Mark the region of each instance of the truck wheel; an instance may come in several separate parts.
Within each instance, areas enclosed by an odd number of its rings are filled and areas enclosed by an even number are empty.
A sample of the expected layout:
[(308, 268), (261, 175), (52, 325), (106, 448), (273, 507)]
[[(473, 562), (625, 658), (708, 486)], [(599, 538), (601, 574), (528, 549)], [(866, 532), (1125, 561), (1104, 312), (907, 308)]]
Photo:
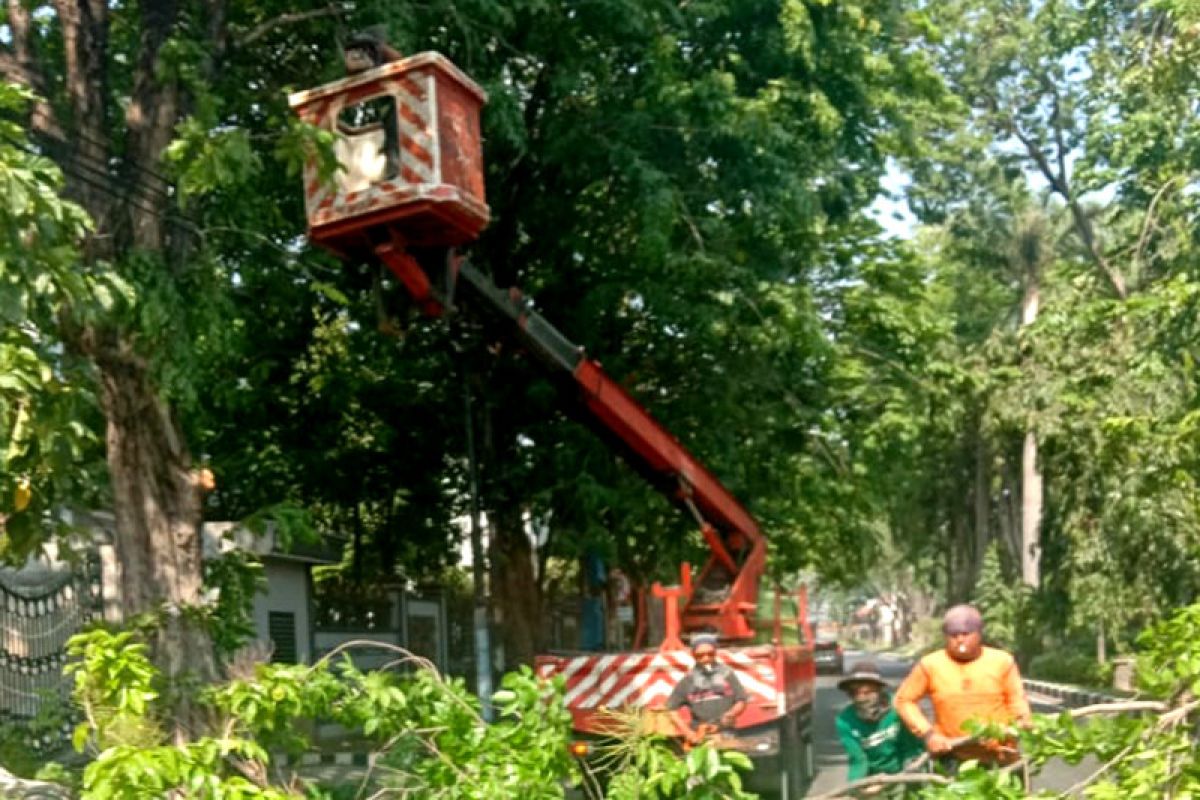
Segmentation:
[(817, 771), (815, 755), (815, 745), (812, 739), (810, 731), (806, 731), (801, 738), (801, 745), (797, 760), (800, 777), (801, 790), (805, 790), (812, 784), (816, 777)]
[(758, 778), (755, 782), (759, 794), (765, 800), (798, 800), (803, 797), (805, 785), (798, 733), (794, 716), (787, 716), (778, 722), (779, 748), (777, 755), (763, 760), (755, 766)]
[(787, 767), (789, 784), (792, 798), (802, 798), (812, 781), (815, 773), (814, 747), (808, 730), (800, 730), (798, 719), (794, 715), (788, 718), (790, 732), (787, 753)]

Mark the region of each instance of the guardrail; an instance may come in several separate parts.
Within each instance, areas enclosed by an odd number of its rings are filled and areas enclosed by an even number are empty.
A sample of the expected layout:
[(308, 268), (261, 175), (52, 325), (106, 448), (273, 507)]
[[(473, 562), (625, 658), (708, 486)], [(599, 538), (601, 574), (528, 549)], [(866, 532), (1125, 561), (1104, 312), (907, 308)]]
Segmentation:
[(1027, 693), (1045, 696), (1061, 701), (1064, 708), (1074, 708), (1103, 703), (1118, 702), (1127, 698), (1067, 684), (1063, 684), (1033, 679), (1024, 679), (1023, 682)]

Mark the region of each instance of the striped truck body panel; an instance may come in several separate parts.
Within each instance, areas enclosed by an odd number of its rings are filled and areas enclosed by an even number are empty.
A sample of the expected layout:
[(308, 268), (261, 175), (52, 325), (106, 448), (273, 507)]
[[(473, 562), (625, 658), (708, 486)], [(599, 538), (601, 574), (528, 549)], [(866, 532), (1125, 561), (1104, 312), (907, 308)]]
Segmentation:
[[(605, 729), (605, 709), (663, 709), (674, 687), (695, 663), (688, 650), (670, 651), (608, 653), (539, 656), (536, 661), (537, 674), (547, 680), (560, 675), (565, 683), (565, 702), (573, 717), (575, 730), (582, 733), (602, 733)], [(810, 650), (800, 646), (764, 646), (721, 649), (718, 658), (734, 670), (748, 696), (747, 709), (738, 720), (738, 728), (748, 728), (772, 722), (812, 703), (815, 672)]]

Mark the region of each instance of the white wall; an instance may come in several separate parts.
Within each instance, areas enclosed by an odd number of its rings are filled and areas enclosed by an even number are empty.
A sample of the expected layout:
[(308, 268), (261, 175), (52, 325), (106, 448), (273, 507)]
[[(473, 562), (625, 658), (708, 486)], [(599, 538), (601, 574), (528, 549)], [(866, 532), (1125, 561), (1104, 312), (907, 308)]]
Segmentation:
[(254, 600), (253, 616), (258, 639), (269, 642), (268, 616), (270, 612), (288, 612), (295, 615), (297, 651), (297, 658), (302, 663), (311, 663), (313, 656), (311, 649), (311, 622), (309, 612), (308, 565), (303, 563), (270, 561), (264, 564), (267, 587), (266, 592), (257, 594)]

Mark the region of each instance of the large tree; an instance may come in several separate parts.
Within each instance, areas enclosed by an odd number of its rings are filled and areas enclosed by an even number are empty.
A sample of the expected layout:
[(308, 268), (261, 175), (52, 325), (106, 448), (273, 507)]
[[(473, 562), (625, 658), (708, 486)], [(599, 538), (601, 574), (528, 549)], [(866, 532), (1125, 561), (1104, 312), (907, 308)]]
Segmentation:
[[(443, 50), (489, 90), (485, 148), (493, 223), (471, 256), (502, 285), (521, 283), (570, 337), (586, 345), (776, 530), (781, 570), (844, 551), (860, 529), (837, 523), (847, 499), (832, 417), (824, 413), (829, 351), (812, 285), (836, 276), (874, 231), (860, 223), (889, 153), (907, 146), (911, 114), (937, 83), (907, 45), (912, 17), (885, 3), (670, 2), (357, 4), (353, 11), (335, 4), (58, 2), (35, 7), (13, 0), (0, 61), (8, 78), (28, 84), (45, 98), (27, 118), (40, 149), (60, 162), (69, 189), (96, 223), (85, 250), (89, 265), (112, 265), (137, 298), (100, 316), (60, 315), (53, 320), (69, 351), (86, 360), (107, 430), (107, 459), (130, 612), (170, 610), (160, 645), (169, 673), (207, 663), (204, 637), (187, 635), (188, 609), (201, 603), (197, 529), (201, 511), (189, 443), (220, 467), (213, 508), (239, 515), (288, 496), (328, 512), (403, 563), (448, 545), (445, 521), (462, 495), (461, 386), (466, 381), (483, 400), (479, 427), (496, 590), (504, 615), (509, 663), (528, 659), (538, 643), (538, 596), (522, 522), (528, 512), (548, 520), (559, 551), (624, 556), (647, 581), (695, 546), (684, 520), (638, 486), (600, 445), (570, 427), (550, 389), (509, 348), (449, 347), (472, 333), (414, 327), (390, 283), (367, 264), (346, 269), (297, 246), (302, 195), (275, 155), (302, 155), (305, 135), (290, 123), (283, 92), (337, 77), (336, 42), (354, 27), (382, 21), (402, 51)], [(427, 530), (416, 549), (394, 531)], [(367, 340), (381, 324), (399, 339)]]
[[(469, 255), (501, 285), (521, 284), (569, 337), (584, 345), (768, 521), (780, 570), (827, 560), (861, 531), (838, 522), (849, 493), (828, 442), (824, 406), (828, 350), (810, 283), (830, 278), (875, 231), (857, 216), (873, 195), (886, 153), (906, 141), (899, 93), (923, 97), (935, 85), (903, 47), (909, 19), (881, 4), (850, 8), (761, 2), (691, 4), (611, 2), (577, 8), (554, 4), (460, 5), (454, 15), (442, 3), (379, 11), (400, 50), (441, 49), (485, 86), (491, 97), (483, 117), (492, 225)], [(322, 277), (347, 298), (343, 305), (316, 297), (317, 324), (304, 312), (279, 316), (279, 339), (249, 335), (243, 360), (310, 388), (306, 399), (222, 392), (221, 401), (250, 411), (263, 427), (246, 437), (228, 427), (203, 441), (227, 476), (217, 497), (248, 499), (268, 485), (327, 501), (347, 520), (368, 486), (336, 490), (343, 456), (348, 479), (365, 474), (352, 460), (370, 449), (381, 470), (429, 486), (406, 505), (421, 519), (400, 520), (414, 541), (422, 519), (433, 519), (432, 537), (464, 493), (461, 388), (465, 381), (477, 398), (484, 503), (493, 536), (492, 568), (511, 664), (528, 659), (538, 645), (540, 581), (522, 525), (528, 514), (548, 522), (550, 551), (573, 557), (595, 552), (623, 565), (640, 582), (673, 577), (669, 565), (698, 550), (687, 519), (653, 496), (601, 445), (562, 414), (563, 402), (522, 355), (469, 328), (444, 331), (413, 321), (387, 280), (356, 268)], [(312, 412), (341, 432), (306, 460), (273, 457), (267, 471), (251, 472), (259, 453), (287, 453), (310, 433)], [(234, 316), (249, 332), (263, 312), (248, 281)], [(299, 219), (296, 187), (259, 175), (257, 192), (268, 186)], [(380, 309), (398, 344), (377, 345)], [(385, 403), (367, 413), (362, 393), (379, 393)], [(324, 369), (334, 351), (355, 367)], [(857, 558), (832, 562), (848, 574), (862, 565)], [(403, 440), (404, 463), (387, 455)], [(363, 417), (382, 424), (364, 436)], [(421, 437), (402, 429), (420, 419)]]
[[(108, 480), (90, 483), (87, 496), (111, 503), (116, 519), (116, 549), (121, 568), (122, 606), (127, 615), (151, 614), (158, 617), (157, 653), (168, 677), (213, 674), (212, 648), (200, 620), (203, 601), (199, 530), (202, 494), (182, 420), (203, 395), (196, 382), (197, 354), (219, 347), (225, 335), (221, 308), (246, 254), (220, 236), (261, 237), (252, 225), (230, 232), (240, 221), (204, 213), (195, 197), (226, 176), (248, 169), (255, 156), (240, 131), (226, 127), (230, 116), (256, 113), (246, 94), (225, 98), (218, 89), (224, 80), (245, 88), (280, 62), (299, 71), (321, 66), (304, 42), (311, 29), (280, 47), (279, 30), (343, 13), (336, 5), (297, 13), (284, 6), (216, 2), (118, 3), (84, 1), (6, 3), (0, 65), (5, 79), (26, 86), (41, 98), (20, 114), (34, 150), (56, 161), (65, 177), (65, 193), (86, 211), (93, 225), (82, 243), (78, 275), (114, 273), (127, 297), (92, 310), (61, 301), (43, 319), (47, 340), (62, 343), (53, 356), (90, 382), (73, 384), (86, 396), (94, 397), (104, 433)], [(26, 547), (50, 530), (49, 504), (34, 504), (8, 520), (9, 534), (23, 533)], [(52, 498), (65, 503), (88, 501), (84, 492)], [(59, 432), (42, 430), (43, 450)], [(90, 418), (81, 412), (71, 425), (86, 425)], [(71, 278), (50, 272), (37, 281)], [(90, 475), (83, 462), (78, 477)]]

